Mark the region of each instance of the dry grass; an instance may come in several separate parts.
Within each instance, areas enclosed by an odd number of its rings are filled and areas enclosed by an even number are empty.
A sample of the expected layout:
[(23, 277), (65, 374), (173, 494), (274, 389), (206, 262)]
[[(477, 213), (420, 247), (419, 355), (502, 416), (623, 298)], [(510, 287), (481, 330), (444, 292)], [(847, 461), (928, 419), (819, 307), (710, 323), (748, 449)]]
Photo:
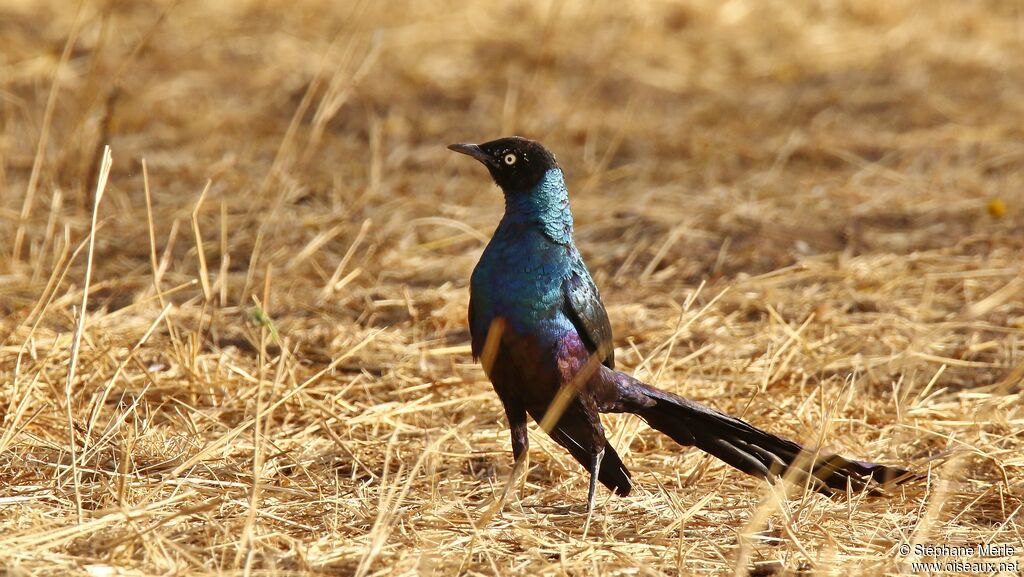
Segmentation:
[[(105, 1), (8, 0), (0, 8), (0, 549), (7, 575), (468, 575), (879, 574), (910, 570), (896, 548), (903, 543), (1007, 543), (1024, 552), (1024, 412), (1024, 12), (1018, 2), (688, 0), (637, 5), (556, 0), (529, 6), (461, 2)], [(790, 436), (866, 459), (911, 465), (931, 476), (886, 498), (829, 499), (797, 492), (788, 498), (623, 416), (607, 419), (639, 486), (629, 499), (602, 498), (588, 536), (582, 536), (585, 475), (566, 453), (532, 428), (531, 469), (500, 515), (481, 522), (511, 469), (508, 434), (499, 402), (469, 353), (465, 316), (468, 275), (502, 209), (500, 195), (477, 166), (445, 150), (444, 144), (511, 133), (538, 137), (558, 153), (572, 191), (579, 244), (606, 297), (624, 370)], [(94, 249), (88, 242), (104, 144), (115, 160), (98, 208)]]

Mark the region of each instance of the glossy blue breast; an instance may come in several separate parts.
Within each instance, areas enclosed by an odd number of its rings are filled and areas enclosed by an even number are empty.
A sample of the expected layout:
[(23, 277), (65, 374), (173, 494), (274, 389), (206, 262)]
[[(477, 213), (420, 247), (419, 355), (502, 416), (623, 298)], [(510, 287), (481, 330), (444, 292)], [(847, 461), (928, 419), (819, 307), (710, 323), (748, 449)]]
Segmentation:
[(561, 312), (564, 299), (561, 285), (572, 269), (573, 260), (579, 258), (572, 241), (572, 221), (565, 184), (560, 169), (551, 169), (539, 184), (528, 192), (506, 196), (506, 213), (492, 237), (471, 277), (472, 313), (473, 324), (470, 328), (475, 343), (485, 338), (492, 320), (497, 316), (505, 317), (508, 327), (520, 334), (528, 335), (539, 331), (550, 332), (552, 320), (558, 326), (569, 323)]

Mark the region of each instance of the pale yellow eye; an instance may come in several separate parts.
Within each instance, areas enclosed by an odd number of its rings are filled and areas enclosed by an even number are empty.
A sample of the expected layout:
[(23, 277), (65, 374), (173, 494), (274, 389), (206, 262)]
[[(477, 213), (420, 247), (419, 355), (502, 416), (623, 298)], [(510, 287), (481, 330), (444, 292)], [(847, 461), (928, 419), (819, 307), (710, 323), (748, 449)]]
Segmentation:
[(509, 166), (514, 165), (517, 160), (516, 154), (508, 153), (503, 158), (504, 163)]

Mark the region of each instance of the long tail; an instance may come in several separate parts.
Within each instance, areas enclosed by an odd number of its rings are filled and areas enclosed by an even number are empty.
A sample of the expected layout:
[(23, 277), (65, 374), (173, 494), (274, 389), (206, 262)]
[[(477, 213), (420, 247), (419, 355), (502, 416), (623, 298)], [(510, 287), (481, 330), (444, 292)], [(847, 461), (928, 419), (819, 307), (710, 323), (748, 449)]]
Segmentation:
[(854, 490), (861, 490), (872, 484), (900, 483), (914, 477), (912, 473), (902, 468), (852, 460), (836, 455), (814, 455), (798, 444), (756, 428), (745, 422), (679, 396), (649, 386), (618, 372), (615, 379), (628, 398), (642, 398), (642, 404), (633, 411), (646, 420), (650, 426), (664, 433), (681, 445), (695, 446), (743, 472), (764, 478), (782, 475), (793, 465), (801, 466), (805, 474), (810, 473), (813, 487), (818, 491), (829, 494), (836, 490), (845, 491), (849, 485)]

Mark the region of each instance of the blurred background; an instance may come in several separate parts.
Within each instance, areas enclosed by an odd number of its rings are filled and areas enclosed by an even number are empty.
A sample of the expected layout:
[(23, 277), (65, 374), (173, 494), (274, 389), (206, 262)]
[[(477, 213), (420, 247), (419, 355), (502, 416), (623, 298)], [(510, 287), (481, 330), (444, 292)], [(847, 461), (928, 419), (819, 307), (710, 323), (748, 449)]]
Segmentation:
[[(435, 233), (430, 225), (408, 227), (410, 213), (453, 217), (487, 234), (502, 206), (488, 182), (443, 149), (446, 142), (483, 140), (514, 133), (539, 139), (556, 152), (568, 175), (585, 235), (627, 235), (603, 268), (617, 270), (638, 243), (660, 244), (670, 229), (682, 227), (662, 261), (680, 268), (689, 285), (711, 275), (724, 239), (732, 239), (716, 273), (759, 273), (792, 263), (797, 255), (846, 250), (908, 252), (953, 244), (975, 232), (1011, 231), (1021, 212), (1022, 10), (1017, 2), (653, 2), (630, 5), (560, 1), (477, 7), (439, 2), (333, 3), (217, 2), (85, 2), (80, 9), (63, 2), (7, 2), (4, 7), (4, 233), (23, 228), (20, 260), (31, 260), (43, 239), (54, 189), (62, 192), (65, 209), (87, 213), (102, 144), (111, 144), (116, 160), (104, 216), (141, 207), (139, 159), (148, 159), (156, 211), (187, 218), (207, 179), (214, 180), (201, 218), (215, 227), (222, 201), (232, 222), (249, 224), (253, 212), (273, 210), (276, 222), (265, 223), (264, 234), (282, 248), (335, 224), (374, 218), (371, 239), (392, 241), (396, 228), (417, 240)], [(239, 229), (228, 238), (236, 266), (245, 269), (254, 235)], [(44, 125), (48, 136), (29, 211), (23, 201)], [(408, 275), (424, 263), (387, 262), (389, 272)], [(65, 65), (57, 69), (70, 32), (77, 33)], [(54, 79), (58, 80), (52, 117), (44, 118)], [(124, 249), (119, 230), (98, 241)], [(268, 261), (289, 260), (268, 246)], [(634, 258), (636, 275), (651, 260)], [(129, 219), (115, 219), (113, 227), (138, 225)]]
[[(548, 567), (557, 548), (544, 542), (578, 523), (520, 512), (507, 521), (508, 540), (478, 534), (461, 510), (484, 499), (508, 471), (507, 432), (499, 403), (468, 353), (468, 276), (503, 209), (500, 193), (480, 167), (446, 150), (444, 145), (517, 134), (542, 141), (559, 157), (571, 192), (578, 242), (608, 305), (625, 369), (798, 438), (815, 438), (823, 419), (839, 419), (843, 452), (926, 467), (957, 436), (990, 457), (958, 462), (965, 514), (928, 521), (952, 539), (973, 539), (1007, 519), (1022, 490), (1020, 404), (1024, 335), (1024, 5), (1016, 1), (671, 0), (629, 3), (556, 0), (523, 3), (262, 1), (2, 0), (0, 6), (0, 269), (0, 484), (18, 504), (4, 525), (22, 566), (79, 568), (86, 558), (147, 572), (250, 567), (366, 574), (383, 566), (438, 573)], [(605, 541), (638, 547), (627, 560), (576, 542), (574, 563), (610, 571), (639, 561), (661, 571), (732, 567), (733, 532), (757, 500), (756, 482), (721, 488), (726, 472), (651, 435), (633, 421), (612, 419), (649, 500), (695, 486), (722, 492), (700, 533), (664, 524), (694, 504), (667, 499), (628, 513), (629, 502), (609, 501), (609, 512), (645, 521), (602, 529)], [(104, 145), (112, 149), (113, 167), (102, 199), (78, 377), (64, 390), (87, 260), (86, 240)], [(565, 504), (580, 495), (575, 465), (558, 452), (540, 454), (523, 499)], [(828, 531), (878, 530), (894, 539), (917, 526), (921, 502), (904, 497), (880, 526), (884, 504), (852, 520), (833, 518)], [(145, 509), (138, 519), (157, 539), (101, 523), (93, 532), (53, 537), (85, 511)], [(886, 543), (866, 539), (860, 552), (843, 551), (837, 566), (892, 568)], [(178, 487), (219, 509), (189, 513), (164, 499)], [(799, 545), (757, 553), (790, 569), (807, 562)], [(295, 488), (263, 515), (252, 485)], [(680, 540), (694, 540), (691, 562), (663, 555)], [(71, 443), (90, 483), (68, 477)], [(646, 475), (669, 468), (683, 473), (661, 486)], [(808, 527), (807, 545), (816, 551), (831, 538)], [(218, 528), (220, 538), (188, 526), (199, 517)], [(333, 502), (308, 497), (324, 487), (337, 491)], [(432, 446), (446, 430), (460, 440)], [(400, 522), (424, 531), (389, 533)]]

